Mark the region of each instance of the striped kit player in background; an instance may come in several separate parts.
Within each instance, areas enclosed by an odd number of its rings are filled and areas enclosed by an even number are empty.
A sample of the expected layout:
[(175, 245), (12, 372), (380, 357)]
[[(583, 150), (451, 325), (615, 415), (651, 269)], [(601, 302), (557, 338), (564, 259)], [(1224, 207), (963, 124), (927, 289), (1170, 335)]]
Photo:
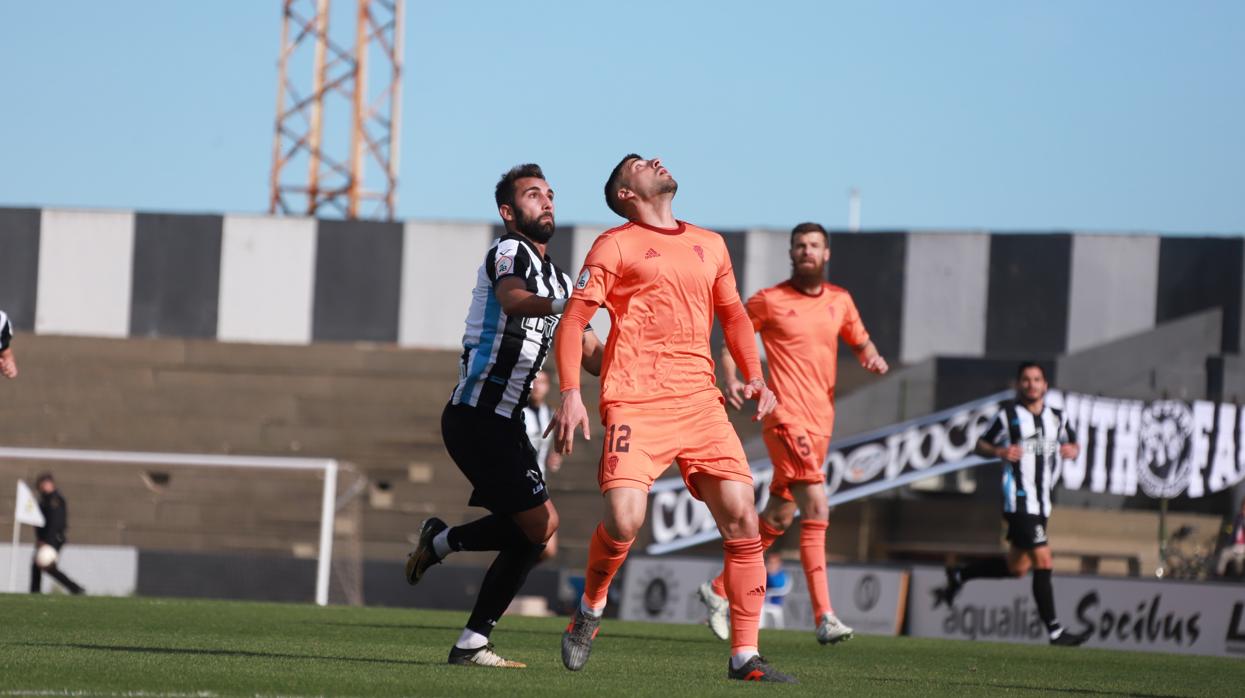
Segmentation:
[(1044, 403), (1049, 385), (1044, 370), (1037, 362), (1024, 362), (1017, 369), (1017, 400), (1005, 404), (976, 446), (978, 455), (1000, 459), (1002, 464), (1003, 516), (1008, 525), (1006, 537), (1010, 546), (1006, 559), (992, 558), (946, 568), (947, 585), (935, 590), (936, 604), (952, 604), (966, 582), (978, 578), (1022, 577), (1033, 569), (1032, 589), (1039, 616), (1047, 628), (1050, 644), (1060, 646), (1077, 646), (1088, 640), (1088, 634), (1073, 634), (1065, 630), (1057, 619), (1052, 586), (1052, 556), (1047, 537), (1047, 525), (1051, 512), (1051, 493), (1060, 459), (1074, 459), (1079, 453), (1076, 433), (1060, 411)]

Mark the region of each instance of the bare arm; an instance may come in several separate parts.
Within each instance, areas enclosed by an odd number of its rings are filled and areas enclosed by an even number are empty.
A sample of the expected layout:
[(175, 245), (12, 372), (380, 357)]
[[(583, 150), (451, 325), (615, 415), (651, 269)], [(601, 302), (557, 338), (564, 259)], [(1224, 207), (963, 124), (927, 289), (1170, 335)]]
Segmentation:
[(561, 454), (568, 455), (572, 452), (574, 435), (577, 429), (581, 430), (586, 441), (590, 439), (589, 419), (580, 393), (579, 368), (583, 363), (584, 331), (597, 306), (582, 299), (572, 298), (554, 337), (554, 352), (560, 384), (561, 402), (545, 432), (546, 436), (552, 432), (555, 436), (555, 450)]
[(880, 375), (884, 375), (889, 369), (888, 364), (878, 351), (872, 340), (868, 340), (862, 345), (852, 347), (853, 352), (856, 356), (862, 367), (871, 372)]
[(604, 345), (590, 328), (584, 331), (583, 336), (583, 350), (582, 367), (590, 374), (599, 378), (602, 366)]
[(736, 409), (741, 409), (744, 401), (743, 396), (745, 385), (739, 378), (737, 374), (737, 366), (727, 346), (724, 345), (720, 353), (720, 363), (723, 372), (726, 397), (729, 404)]
[(11, 346), (0, 352), (0, 374), (9, 379), (16, 378), (18, 374), (17, 364)]
[(980, 456), (990, 458), (995, 458), (1014, 463), (1019, 461), (1022, 455), (1022, 449), (1019, 445), (997, 446), (985, 439), (979, 439), (975, 448), (975, 453)]
[(509, 276), (498, 281), (494, 288), (494, 293), (504, 312), (508, 315), (518, 317), (541, 317), (560, 314), (564, 306), (565, 301), (535, 294), (527, 290), (525, 282), (517, 276)]

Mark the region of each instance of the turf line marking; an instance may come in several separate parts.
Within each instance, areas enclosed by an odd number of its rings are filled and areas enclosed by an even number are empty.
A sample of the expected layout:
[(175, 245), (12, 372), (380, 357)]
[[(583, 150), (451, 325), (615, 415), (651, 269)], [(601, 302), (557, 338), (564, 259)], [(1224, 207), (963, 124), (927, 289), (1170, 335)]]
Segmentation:
[(47, 697), (61, 696), (74, 698), (92, 696), (106, 696), (112, 698), (214, 698), (218, 695), (209, 691), (196, 691), (192, 693), (168, 693), (160, 691), (80, 691), (70, 691), (63, 689), (32, 688), (30, 689), (19, 688), (6, 691), (0, 691), (0, 696), (14, 696)]

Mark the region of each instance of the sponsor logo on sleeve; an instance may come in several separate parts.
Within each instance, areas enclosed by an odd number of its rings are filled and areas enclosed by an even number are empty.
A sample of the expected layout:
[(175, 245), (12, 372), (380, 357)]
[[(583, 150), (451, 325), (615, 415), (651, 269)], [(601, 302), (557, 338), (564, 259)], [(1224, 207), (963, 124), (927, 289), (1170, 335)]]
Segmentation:
[(591, 277), (590, 270), (586, 267), (582, 269), (574, 287), (581, 290), (585, 288)]

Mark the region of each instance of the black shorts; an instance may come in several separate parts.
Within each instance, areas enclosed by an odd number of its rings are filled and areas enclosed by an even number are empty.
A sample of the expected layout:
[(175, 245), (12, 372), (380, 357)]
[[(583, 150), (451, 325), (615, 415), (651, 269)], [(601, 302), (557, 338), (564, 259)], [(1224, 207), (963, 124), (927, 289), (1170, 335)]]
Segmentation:
[(527, 436), (524, 423), (470, 406), (448, 404), (442, 414), (441, 427), (444, 444), (450, 456), (474, 487), (469, 505), (483, 507), (496, 514), (513, 514), (540, 506), (550, 498), (537, 461), (537, 454)]
[(1023, 513), (1008, 513), (1003, 515), (1008, 524), (1006, 538), (1015, 548), (1029, 550), (1048, 545), (1047, 534), (1047, 517)]

